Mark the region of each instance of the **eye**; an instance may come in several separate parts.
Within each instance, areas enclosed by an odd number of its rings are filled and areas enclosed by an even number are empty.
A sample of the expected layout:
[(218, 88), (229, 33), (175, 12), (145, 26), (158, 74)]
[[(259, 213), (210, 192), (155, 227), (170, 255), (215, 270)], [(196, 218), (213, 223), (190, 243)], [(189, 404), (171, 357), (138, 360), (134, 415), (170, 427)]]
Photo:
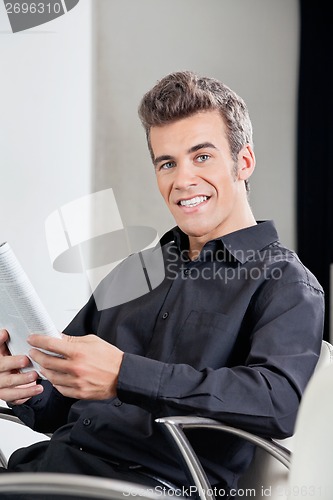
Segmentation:
[(169, 161), (165, 163), (160, 166), (158, 170), (167, 170), (173, 168), (175, 166), (175, 162), (173, 161)]
[(210, 157), (210, 155), (206, 154), (201, 154), (196, 157), (196, 161), (200, 163), (207, 161)]

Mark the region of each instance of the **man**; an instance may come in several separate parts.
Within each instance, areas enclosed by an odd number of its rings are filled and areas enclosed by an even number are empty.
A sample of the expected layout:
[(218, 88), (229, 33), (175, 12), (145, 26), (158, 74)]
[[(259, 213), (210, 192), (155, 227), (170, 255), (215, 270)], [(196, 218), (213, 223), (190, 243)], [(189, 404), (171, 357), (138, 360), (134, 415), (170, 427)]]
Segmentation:
[[(291, 435), (302, 393), (315, 367), (321, 347), (324, 303), (322, 288), (294, 253), (281, 245), (272, 221), (256, 223), (248, 201), (248, 181), (255, 167), (250, 119), (244, 101), (220, 81), (199, 77), (189, 71), (167, 75), (142, 99), (139, 112), (146, 133), (160, 191), (177, 224), (161, 241), (166, 276), (162, 282), (147, 293), (127, 303), (98, 311), (93, 296), (70, 324), (61, 340), (34, 335), (30, 337), (31, 357), (39, 364), (48, 381), (38, 382), (36, 372), (19, 373), (30, 362), (25, 356), (9, 356), (5, 344), (9, 334), (1, 331), (0, 398), (10, 402), (19, 418), (38, 431), (53, 432), (52, 441), (15, 452), (9, 463), (9, 470), (71, 472), (120, 478), (149, 485), (159, 484), (152, 478), (158, 476), (179, 485), (186, 485), (186, 479), (172, 450), (154, 421), (159, 416), (193, 414), (214, 418), (262, 435), (281, 438)], [(254, 448), (236, 437), (216, 435), (212, 432), (192, 431), (191, 440), (205, 466), (211, 483), (227, 489), (237, 487), (237, 479), (251, 461)], [(100, 294), (107, 298), (108, 290), (122, 283), (122, 278), (135, 255), (131, 256), (100, 285)], [(54, 358), (36, 349), (41, 348), (63, 355)], [(144, 257), (150, 259), (154, 251)]]

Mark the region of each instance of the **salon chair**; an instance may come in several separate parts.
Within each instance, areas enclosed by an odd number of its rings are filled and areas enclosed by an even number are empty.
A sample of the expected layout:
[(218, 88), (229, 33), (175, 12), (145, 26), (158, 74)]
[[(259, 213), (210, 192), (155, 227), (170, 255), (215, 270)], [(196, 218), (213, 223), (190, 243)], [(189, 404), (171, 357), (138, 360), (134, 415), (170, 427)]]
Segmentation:
[[(304, 393), (296, 421), (295, 432), (293, 436), (284, 440), (267, 439), (211, 419), (194, 416), (177, 416), (156, 419), (157, 424), (161, 426), (170, 442), (178, 452), (180, 464), (184, 469), (193, 488), (200, 500), (214, 500), (214, 491), (186, 435), (186, 429), (212, 429), (238, 436), (256, 445), (254, 457), (248, 470), (240, 480), (237, 490), (231, 492), (232, 498), (239, 499), (248, 498), (278, 500), (289, 500), (306, 497), (323, 500), (333, 500), (333, 475), (331, 471), (333, 460), (333, 435), (331, 428), (333, 421), (333, 345), (323, 340), (320, 356), (314, 373)], [(20, 475), (23, 487), (29, 487), (33, 491), (44, 491), (48, 483), (67, 492), (78, 495), (85, 492), (82, 498), (113, 498), (118, 500), (119, 488), (129, 487), (113, 481), (97, 478), (89, 478), (67, 474), (63, 475), (33, 474), (1, 474), (0, 479), (0, 493), (13, 487), (12, 491), (23, 491), (17, 479)], [(0, 417), (5, 425), (21, 425), (9, 408), (0, 408)], [(132, 485), (132, 496), (145, 496), (145, 491), (135, 490), (138, 486)], [(49, 437), (42, 435), (33, 435), (32, 442)], [(0, 459), (5, 466), (9, 456), (0, 453)]]

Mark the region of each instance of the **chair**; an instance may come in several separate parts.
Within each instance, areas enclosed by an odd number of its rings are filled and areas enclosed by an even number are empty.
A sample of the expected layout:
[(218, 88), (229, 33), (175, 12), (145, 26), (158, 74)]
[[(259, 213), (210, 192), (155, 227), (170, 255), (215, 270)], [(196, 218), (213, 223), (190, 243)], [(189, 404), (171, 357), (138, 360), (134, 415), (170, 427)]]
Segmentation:
[[(0, 407), (1, 437), (0, 462), (0, 466), (6, 468), (9, 457), (17, 448), (17, 442), (22, 447), (28, 446), (34, 443), (49, 439), (49, 436), (32, 430), (24, 425), (19, 419), (19, 418), (12, 414), (12, 410), (7, 407)], [(15, 436), (15, 441), (12, 437)]]
[[(190, 483), (201, 500), (214, 500), (214, 492), (198, 459), (185, 434), (184, 430), (194, 428), (206, 428), (237, 435), (255, 444), (256, 448), (255, 456), (246, 474), (241, 478), (237, 492), (232, 491), (232, 498), (241, 499), (250, 497), (258, 499), (287, 500), (296, 498), (298, 490), (298, 498), (305, 496), (300, 488), (304, 485), (303, 492), (307, 491), (307, 497), (314, 491), (312, 498), (320, 498), (320, 500), (333, 500), (333, 485), (331, 490), (318, 471), (322, 465), (322, 456), (317, 457), (317, 467), (312, 468), (312, 475), (308, 474), (309, 481), (304, 479), (304, 470), (310, 469), (313, 465), (313, 452), (317, 447), (320, 440), (325, 446), (326, 435), (330, 434), (329, 426), (333, 420), (333, 406), (326, 394), (333, 393), (333, 346), (327, 342), (323, 340), (319, 360), (314, 374), (309, 383), (302, 400), (296, 423), (296, 429), (293, 437), (283, 440), (269, 440), (211, 419), (194, 416), (179, 416), (162, 418), (155, 420), (164, 430), (166, 434), (179, 453), (180, 461), (188, 476)], [(327, 469), (331, 467), (333, 451), (332, 445), (327, 450), (325, 473), (331, 477)], [(328, 496), (318, 495), (320, 485), (318, 478), (327, 486)], [(7, 414), (2, 416), (11, 420), (16, 418), (8, 414), (11, 410), (5, 410)], [(314, 432), (313, 426), (314, 412), (316, 416), (316, 431)], [(319, 413), (318, 409), (322, 404), (326, 414)], [(323, 437), (320, 432), (324, 428), (326, 432)], [(39, 478), (35, 475), (34, 482)], [(291, 452), (295, 445), (293, 456)], [(0, 478), (0, 494), (1, 490), (1, 476)], [(101, 496), (98, 498), (110, 498)]]
[(332, 430), (333, 416), (333, 405), (332, 401), (333, 391), (333, 364), (322, 370), (311, 379), (307, 388), (306, 393), (299, 411), (296, 426), (294, 449), (288, 484), (288, 500), (303, 497), (325, 500), (333, 500), (333, 476), (332, 472), (333, 462), (333, 434)]
[[(311, 485), (316, 485), (317, 490), (312, 497), (322, 500), (333, 500), (333, 484), (326, 498), (318, 494), (320, 483), (316, 480), (315, 471), (321, 468), (323, 457), (317, 457), (317, 466), (312, 471), (310, 483), (306, 480), (302, 481), (305, 468), (302, 457), (308, 469), (314, 464), (311, 456), (321, 441), (324, 446), (326, 434), (322, 435), (322, 431), (326, 425), (327, 432), (333, 421), (333, 405), (327, 394), (333, 394), (333, 347), (330, 343), (323, 341), (320, 355), (315, 372), (309, 383), (302, 400), (296, 424), (294, 436), (283, 440), (269, 440), (211, 419), (192, 416), (169, 417), (157, 419), (178, 451), (190, 481), (201, 500), (214, 500), (214, 492), (200, 463), (184, 432), (186, 429), (201, 428), (208, 428), (236, 435), (256, 444), (255, 456), (247, 472), (240, 480), (237, 492), (232, 491), (232, 498), (238, 499), (251, 497), (257, 499), (284, 500), (293, 498), (300, 497), (302, 493), (301, 486), (304, 486), (303, 494), (307, 488), (309, 498), (312, 492)], [(325, 469), (333, 467), (333, 445), (327, 448)], [(315, 411), (318, 424), (315, 431), (313, 430), (314, 414)], [(326, 408), (324, 414), (317, 410), (322, 406)], [(331, 471), (326, 473), (328, 478), (332, 475)], [(292, 457), (292, 452), (295, 445), (296, 449)], [(327, 405), (331, 410), (326, 410)], [(325, 483), (320, 473), (321, 480)], [(308, 435), (312, 435), (311, 441)]]
[(88, 498), (114, 500), (123, 500), (127, 498), (137, 498), (144, 500), (162, 500), (167, 498), (165, 494), (155, 492), (150, 488), (128, 482), (90, 476), (85, 476), (73, 474), (49, 473), (22, 473), (16, 474), (6, 473), (0, 474), (0, 499), (3, 493), (28, 494), (33, 494), (35, 499), (45, 500), (50, 495), (59, 497), (59, 500), (63, 500), (64, 496), (68, 497), (81, 498)]

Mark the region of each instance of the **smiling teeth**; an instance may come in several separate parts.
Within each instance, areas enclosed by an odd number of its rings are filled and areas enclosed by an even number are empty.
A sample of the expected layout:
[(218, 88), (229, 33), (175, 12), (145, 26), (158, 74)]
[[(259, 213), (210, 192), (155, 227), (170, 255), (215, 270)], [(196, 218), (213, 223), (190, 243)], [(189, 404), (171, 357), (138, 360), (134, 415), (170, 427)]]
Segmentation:
[(188, 200), (181, 200), (180, 203), (181, 206), (192, 207), (196, 206), (203, 202), (207, 200), (209, 198), (206, 196), (197, 196), (193, 198)]

